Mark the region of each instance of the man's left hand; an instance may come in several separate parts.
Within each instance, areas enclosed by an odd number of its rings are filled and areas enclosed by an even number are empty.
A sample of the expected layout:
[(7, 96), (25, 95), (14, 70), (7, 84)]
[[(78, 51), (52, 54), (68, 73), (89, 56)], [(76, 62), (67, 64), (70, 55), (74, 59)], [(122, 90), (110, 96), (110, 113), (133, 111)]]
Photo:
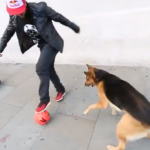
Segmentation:
[(72, 30), (73, 29), (75, 33), (80, 33), (80, 27), (76, 25), (76, 24), (72, 22), (71, 25)]

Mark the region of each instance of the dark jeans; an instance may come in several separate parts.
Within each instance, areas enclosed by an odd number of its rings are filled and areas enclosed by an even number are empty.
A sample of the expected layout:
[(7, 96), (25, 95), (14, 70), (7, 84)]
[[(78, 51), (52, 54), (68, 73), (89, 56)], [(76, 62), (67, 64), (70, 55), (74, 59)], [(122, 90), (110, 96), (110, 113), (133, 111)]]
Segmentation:
[(54, 66), (55, 58), (58, 52), (58, 51), (53, 48), (47, 44), (46, 44), (40, 49), (41, 53), (39, 59), (36, 65), (36, 70), (38, 77), (39, 75), (40, 80), (39, 93), (40, 99), (42, 102), (46, 102), (50, 100), (49, 93), (50, 79), (53, 84), (54, 84), (54, 88), (55, 87), (57, 92), (63, 92), (66, 90), (60, 81), (60, 80), (55, 70)]

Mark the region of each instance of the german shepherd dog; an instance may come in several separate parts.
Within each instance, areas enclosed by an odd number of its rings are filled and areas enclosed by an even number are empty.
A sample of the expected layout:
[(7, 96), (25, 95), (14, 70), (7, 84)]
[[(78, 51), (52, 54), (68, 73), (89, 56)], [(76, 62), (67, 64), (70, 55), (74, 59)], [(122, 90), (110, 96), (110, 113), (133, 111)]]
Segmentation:
[(88, 71), (83, 73), (86, 75), (86, 80), (85, 85), (88, 86), (96, 86), (98, 90), (98, 93), (100, 100), (98, 103), (91, 105), (85, 110), (84, 114), (86, 114), (93, 109), (109, 108), (108, 107), (109, 104), (116, 109), (124, 112), (124, 114), (117, 126), (116, 133), (117, 136), (119, 141), (118, 146), (116, 147), (109, 145), (107, 147), (108, 150), (124, 150), (126, 146), (127, 141), (136, 140), (140, 139), (145, 137), (150, 138), (150, 102), (140, 93), (131, 85), (127, 82), (114, 75), (107, 72), (103, 70), (87, 65), (88, 69)]

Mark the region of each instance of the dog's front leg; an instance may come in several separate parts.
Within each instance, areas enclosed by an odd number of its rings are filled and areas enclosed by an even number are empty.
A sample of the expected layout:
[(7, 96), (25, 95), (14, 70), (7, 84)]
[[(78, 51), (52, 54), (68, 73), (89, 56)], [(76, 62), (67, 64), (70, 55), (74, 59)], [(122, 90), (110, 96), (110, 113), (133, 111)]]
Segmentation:
[(103, 105), (101, 103), (98, 103), (91, 105), (85, 110), (83, 114), (87, 114), (93, 109), (99, 109), (103, 108)]
[(105, 95), (104, 91), (103, 82), (101, 82), (98, 86), (98, 93), (100, 101), (98, 103), (91, 105), (85, 110), (83, 114), (87, 114), (88, 113), (93, 109), (98, 109), (105, 108), (106, 109), (107, 108), (109, 103), (108, 100)]
[(105, 110), (108, 106), (108, 101), (104, 98), (102, 99), (97, 103), (92, 105), (91, 105), (85, 110), (83, 114), (87, 114), (93, 109), (98, 109), (105, 108)]

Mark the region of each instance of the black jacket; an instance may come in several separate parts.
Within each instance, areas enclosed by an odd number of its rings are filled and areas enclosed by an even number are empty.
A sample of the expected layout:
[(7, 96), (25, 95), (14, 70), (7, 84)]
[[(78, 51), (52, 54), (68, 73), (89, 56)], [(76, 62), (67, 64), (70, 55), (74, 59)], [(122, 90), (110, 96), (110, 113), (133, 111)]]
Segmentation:
[[(56, 49), (61, 52), (63, 52), (64, 42), (60, 35), (58, 33), (53, 25), (52, 20), (59, 22), (64, 25), (70, 28), (76, 32), (77, 33), (80, 31), (79, 27), (72, 22), (70, 21), (62, 15), (57, 12), (50, 7), (44, 2), (39, 2), (41, 3), (27, 3), (27, 5), (33, 15), (34, 23), (39, 33), (46, 42)], [(23, 32), (25, 31), (20, 30), (20, 25), (18, 21), (18, 16), (10, 16), (9, 23), (1, 39), (0, 44), (0, 53), (2, 53), (5, 48), (7, 45), (7, 44), (14, 34), (16, 31), (16, 33), (21, 51), (23, 53), (24, 53), (34, 45), (33, 41)]]

